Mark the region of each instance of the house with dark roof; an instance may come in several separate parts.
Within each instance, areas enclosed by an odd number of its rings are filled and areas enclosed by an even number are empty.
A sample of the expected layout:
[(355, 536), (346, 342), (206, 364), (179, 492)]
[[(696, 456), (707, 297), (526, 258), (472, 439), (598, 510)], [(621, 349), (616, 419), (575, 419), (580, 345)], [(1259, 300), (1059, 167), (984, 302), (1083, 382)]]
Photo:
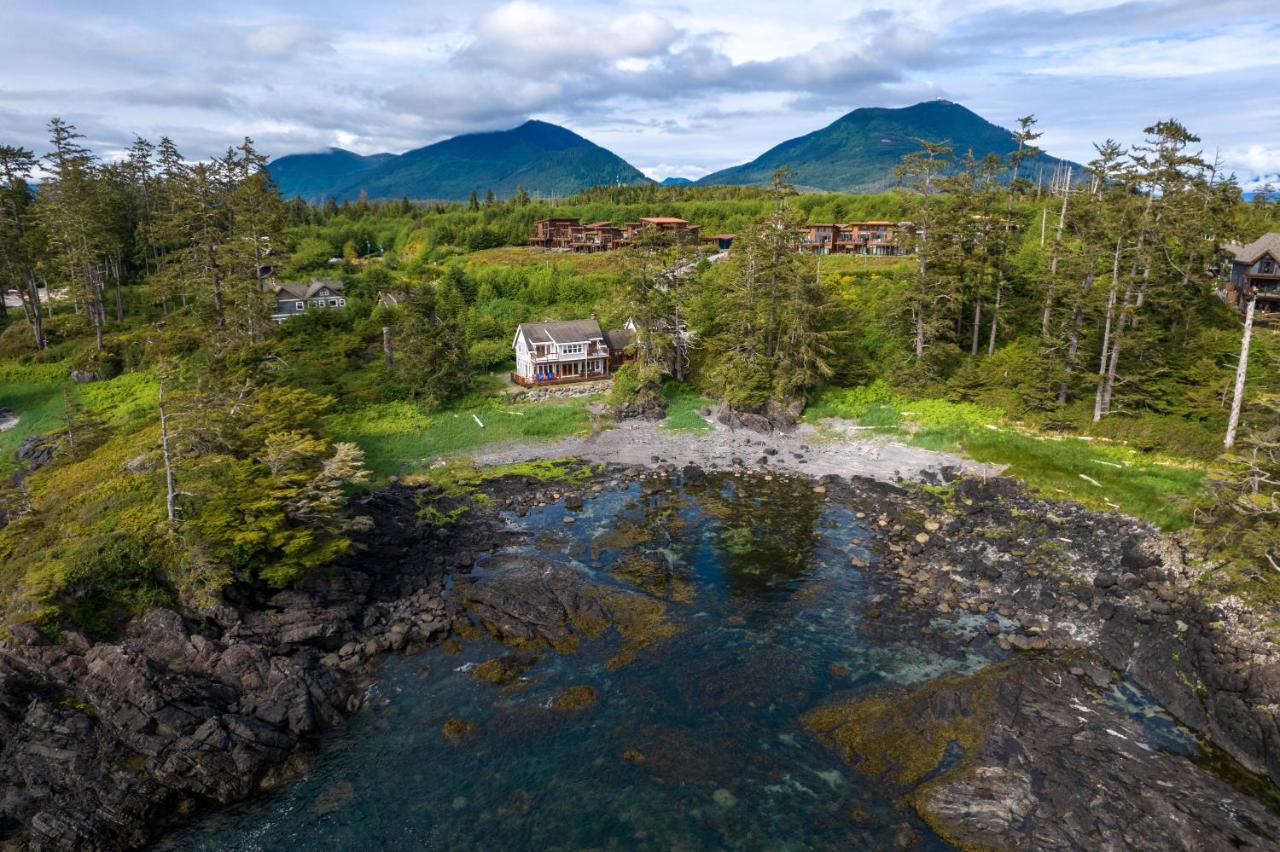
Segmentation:
[(595, 318), (585, 320), (549, 321), (534, 323), (521, 323), (517, 328), (513, 341), (516, 359), (516, 369), (511, 379), (522, 386), (533, 386), (609, 378), (625, 358), (625, 350), (631, 335), (624, 331), (604, 332)]
[(1229, 279), (1223, 296), (1243, 312), (1251, 298), (1256, 297), (1256, 315), (1259, 319), (1280, 320), (1280, 233), (1269, 233), (1245, 246), (1233, 245), (1227, 247), (1232, 254)]
[(295, 283), (279, 284), (273, 288), (277, 309), (271, 314), (274, 321), (281, 322), (290, 317), (311, 310), (320, 310), (346, 307), (343, 283), (335, 280), (313, 279), (306, 283)]

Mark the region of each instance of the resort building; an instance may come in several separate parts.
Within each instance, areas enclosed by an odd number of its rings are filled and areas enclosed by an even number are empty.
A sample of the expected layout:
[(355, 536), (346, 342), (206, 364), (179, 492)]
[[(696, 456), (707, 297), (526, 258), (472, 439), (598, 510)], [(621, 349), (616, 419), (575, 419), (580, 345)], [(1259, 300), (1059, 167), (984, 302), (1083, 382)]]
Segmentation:
[(886, 221), (868, 221), (843, 224), (835, 223), (810, 224), (801, 229), (799, 237), (799, 250), (817, 254), (859, 254), (881, 256), (892, 256), (907, 253), (899, 241), (900, 236), (910, 232), (911, 223), (897, 223)]
[(627, 246), (647, 228), (675, 233), (680, 242), (698, 243), (700, 227), (675, 217), (648, 217), (619, 227), (606, 220), (583, 225), (577, 218), (547, 218), (535, 222), (533, 235), (528, 242), (532, 246), (546, 249), (587, 253), (613, 250)]

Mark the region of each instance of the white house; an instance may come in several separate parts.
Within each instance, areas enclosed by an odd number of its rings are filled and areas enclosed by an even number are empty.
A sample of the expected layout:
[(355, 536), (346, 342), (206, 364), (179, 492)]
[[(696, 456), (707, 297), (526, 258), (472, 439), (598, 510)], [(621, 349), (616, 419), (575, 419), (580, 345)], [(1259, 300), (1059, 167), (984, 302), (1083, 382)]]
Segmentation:
[(603, 332), (595, 319), (523, 323), (518, 326), (513, 341), (516, 359), (516, 371), (511, 375), (515, 382), (526, 386), (609, 378), (622, 360), (630, 335), (623, 331)]

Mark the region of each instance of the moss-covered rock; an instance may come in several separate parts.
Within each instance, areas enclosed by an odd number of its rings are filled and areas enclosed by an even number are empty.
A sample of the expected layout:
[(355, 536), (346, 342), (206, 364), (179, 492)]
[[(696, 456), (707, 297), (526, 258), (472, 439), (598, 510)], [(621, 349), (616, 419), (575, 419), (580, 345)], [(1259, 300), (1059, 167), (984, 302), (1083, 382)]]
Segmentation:
[(449, 741), (456, 744), (475, 732), (477, 728), (477, 723), (471, 720), (454, 717), (447, 720), (442, 726), (442, 732)]
[(511, 683), (521, 677), (539, 661), (536, 656), (520, 654), (510, 654), (488, 660), (474, 667), (470, 673), (473, 678), (488, 683), (498, 685)]
[(599, 702), (599, 697), (595, 688), (588, 685), (576, 685), (566, 689), (553, 699), (551, 706), (553, 710), (564, 711), (580, 710), (595, 706)]

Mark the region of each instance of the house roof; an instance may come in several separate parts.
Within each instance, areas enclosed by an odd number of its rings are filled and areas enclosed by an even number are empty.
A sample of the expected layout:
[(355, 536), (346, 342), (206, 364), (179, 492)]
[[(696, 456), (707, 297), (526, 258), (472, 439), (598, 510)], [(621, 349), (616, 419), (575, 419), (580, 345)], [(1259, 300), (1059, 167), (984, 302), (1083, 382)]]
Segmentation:
[(610, 350), (620, 352), (626, 348), (630, 343), (633, 336), (632, 332), (624, 329), (616, 329), (604, 331), (604, 339), (606, 344)]
[(603, 335), (597, 320), (593, 319), (584, 320), (554, 321), (535, 323), (523, 323), (518, 326), (517, 334), (522, 332), (529, 343), (553, 343), (560, 344), (586, 342), (595, 339), (602, 339)]
[(613, 227), (612, 223), (607, 220), (591, 223), (583, 227), (590, 229), (597, 229), (609, 227)]
[(644, 223), (653, 224), (687, 224), (687, 220), (675, 217), (642, 217), (639, 221)]
[(1248, 245), (1240, 246), (1233, 245), (1227, 247), (1235, 254), (1234, 261), (1240, 263), (1252, 264), (1268, 253), (1280, 261), (1280, 233), (1268, 233)]
[(326, 288), (337, 294), (342, 294), (345, 286), (340, 281), (324, 279), (313, 279), (307, 283), (288, 283), (276, 285), (275, 292), (278, 298), (283, 293), (285, 298), (306, 299), (310, 298), (321, 289)]

